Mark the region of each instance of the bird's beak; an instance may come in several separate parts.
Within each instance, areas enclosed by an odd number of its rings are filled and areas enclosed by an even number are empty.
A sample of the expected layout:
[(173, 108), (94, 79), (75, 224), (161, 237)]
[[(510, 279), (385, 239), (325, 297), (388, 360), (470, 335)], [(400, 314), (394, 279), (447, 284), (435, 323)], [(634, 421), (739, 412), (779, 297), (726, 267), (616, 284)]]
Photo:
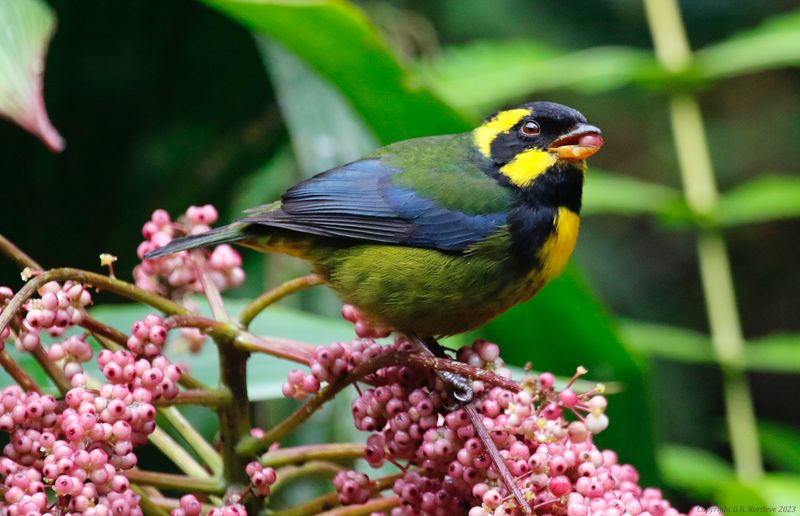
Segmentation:
[(551, 152), (555, 153), (560, 159), (573, 160), (583, 160), (595, 154), (602, 146), (604, 142), (601, 130), (594, 126), (586, 124), (580, 124), (572, 130), (553, 141), (548, 148)]

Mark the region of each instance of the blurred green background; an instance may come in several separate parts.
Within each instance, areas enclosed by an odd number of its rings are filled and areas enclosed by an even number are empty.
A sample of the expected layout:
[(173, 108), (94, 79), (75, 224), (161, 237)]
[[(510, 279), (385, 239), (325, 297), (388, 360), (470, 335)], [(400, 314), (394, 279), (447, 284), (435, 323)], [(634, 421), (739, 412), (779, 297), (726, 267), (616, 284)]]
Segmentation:
[[(681, 1), (683, 18), (696, 59), (688, 69), (670, 74), (657, 65), (643, 4), (635, 1), (555, 2), (524, 0), (363, 1), (359, 2), (127, 1), (69, 0), (51, 3), (59, 23), (46, 60), (45, 95), (50, 116), (68, 145), (62, 154), (50, 154), (38, 140), (6, 121), (0, 122), (2, 232), (46, 266), (68, 265), (97, 270), (100, 251), (118, 255), (118, 275), (129, 279), (143, 222), (160, 206), (176, 215), (192, 204), (214, 203), (228, 221), (244, 208), (270, 201), (297, 180), (354, 158), (383, 143), (417, 136), (466, 130), (490, 112), (518, 101), (545, 99), (573, 105), (604, 130), (606, 146), (592, 161), (585, 194), (586, 214), (572, 269), (535, 299), (477, 333), (499, 341), (509, 362), (570, 376), (578, 364), (587, 365), (591, 379), (622, 382), (625, 392), (611, 396), (611, 427), (598, 440), (638, 466), (646, 482), (665, 487), (684, 507), (692, 502), (800, 504), (800, 269), (797, 265), (797, 236), (800, 232), (800, 16), (794, 0)], [(743, 364), (733, 368), (749, 380), (767, 476), (735, 473), (726, 428), (725, 378), (712, 351), (697, 256), (696, 237), (701, 226), (721, 233), (727, 243), (746, 348)], [(668, 100), (676, 94), (694, 95), (701, 108), (721, 198), (718, 209), (707, 217), (694, 216), (683, 201)], [(329, 319), (340, 309), (332, 295), (316, 289), (288, 302), (287, 315), (263, 324), (264, 331), (321, 343), (348, 335), (348, 329)], [(294, 261), (244, 252), (249, 281), (232, 296), (248, 297), (306, 270)], [(2, 266), (0, 284), (20, 285), (17, 270)], [(259, 408), (266, 425), (276, 406)]]

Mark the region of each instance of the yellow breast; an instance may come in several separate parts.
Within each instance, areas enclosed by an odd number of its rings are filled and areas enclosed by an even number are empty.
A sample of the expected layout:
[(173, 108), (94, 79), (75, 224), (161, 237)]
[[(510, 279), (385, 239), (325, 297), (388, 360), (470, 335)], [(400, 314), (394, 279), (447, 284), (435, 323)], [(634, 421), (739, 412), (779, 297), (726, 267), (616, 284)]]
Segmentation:
[(543, 245), (538, 256), (543, 268), (535, 273), (542, 285), (560, 273), (566, 265), (575, 247), (579, 231), (580, 219), (576, 213), (566, 208), (560, 207), (554, 223), (555, 227), (553, 232)]

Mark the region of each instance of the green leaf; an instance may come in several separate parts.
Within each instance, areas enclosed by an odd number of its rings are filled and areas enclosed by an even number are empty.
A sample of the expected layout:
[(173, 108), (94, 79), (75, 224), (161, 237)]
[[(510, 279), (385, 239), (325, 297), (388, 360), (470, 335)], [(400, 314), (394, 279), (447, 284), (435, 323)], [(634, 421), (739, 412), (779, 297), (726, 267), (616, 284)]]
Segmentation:
[(419, 136), (467, 130), (466, 122), (456, 111), (443, 103), (420, 84), (419, 80), (401, 65), (382, 37), (361, 11), (350, 3), (334, 0), (302, 0), (291, 2), (279, 0), (203, 0), (209, 5), (225, 13), (256, 32), (270, 37), (297, 56), (337, 87), (383, 143)]
[(433, 60), (420, 66), (420, 71), (436, 93), (452, 105), (472, 113), (514, 101), (535, 91), (565, 88), (588, 94), (597, 94), (650, 78), (658, 69), (651, 55), (645, 51), (624, 47), (599, 47), (573, 52), (556, 49), (531, 41), (483, 41), (461, 46), (448, 48)]
[(4, 116), (13, 120), (22, 127), (40, 138), (52, 151), (59, 152), (64, 149), (64, 141), (49, 120), (44, 104), (42, 78), (47, 47), (55, 28), (55, 17), (51, 8), (45, 3), (39, 0), (14, 0), (0, 2), (0, 117)]
[(777, 466), (800, 474), (800, 429), (781, 423), (765, 421), (761, 421), (758, 426), (759, 439), (764, 455), (768, 461)]
[(729, 513), (794, 514), (800, 509), (800, 476), (780, 474), (767, 474), (757, 482), (745, 484), (733, 482), (723, 487), (716, 498), (721, 506)]
[(745, 349), (746, 355), (746, 362), (748, 370), (756, 370), (770, 372), (780, 372), (794, 374), (800, 374), (800, 335), (794, 334), (775, 334), (750, 341)]
[[(351, 340), (353, 336), (352, 326), (344, 321), (278, 306), (270, 308), (253, 321), (250, 328), (254, 334), (288, 338), (312, 344), (320, 345), (342, 340)], [(252, 400), (277, 398), (282, 396), (280, 390), (289, 371), (300, 366), (287, 361), (261, 354), (253, 354), (248, 362), (248, 389)], [(218, 360), (215, 345), (207, 341), (200, 353), (191, 353), (183, 346), (169, 346), (167, 353), (171, 360), (187, 364), (193, 376), (210, 385), (217, 385), (219, 380)], [(141, 305), (103, 305), (92, 309), (92, 315), (107, 324), (127, 333), (134, 321), (143, 318), (153, 311)], [(230, 314), (235, 314), (245, 307), (245, 301), (234, 299), (225, 299), (225, 306)], [(209, 316), (210, 312), (205, 306), (203, 300), (198, 298), (197, 303), (204, 315)], [(171, 343), (176, 338), (171, 335)]]
[(772, 175), (760, 177), (739, 186), (721, 195), (715, 215), (715, 219), (720, 225), (729, 226), (780, 219), (800, 217), (800, 177), (794, 176), (785, 176)]
[(660, 447), (657, 454), (658, 464), (665, 482), (670, 486), (686, 492), (697, 498), (712, 498), (718, 492), (735, 481), (735, 476), (731, 467), (727, 462), (715, 455), (705, 450), (691, 447), (672, 444), (667, 444)]
[(737, 34), (726, 40), (698, 51), (695, 55), (695, 67), (702, 76), (711, 79), (717, 79), (751, 73), (755, 73), (765, 70), (800, 65), (800, 13), (800, 9), (767, 20), (757, 27)]
[(626, 344), (633, 350), (645, 356), (654, 357), (688, 363), (714, 363), (714, 356), (710, 341), (707, 335), (691, 330), (666, 325), (627, 320), (620, 320), (619, 325), (620, 335)]
[[(687, 363), (711, 364), (716, 362), (710, 339), (707, 335), (692, 330), (666, 325), (627, 320), (621, 320), (619, 325), (621, 337), (631, 349), (645, 356)], [(777, 334), (750, 340), (744, 344), (744, 365), (746, 370), (767, 372), (796, 374), (800, 372), (800, 335), (792, 334)]]
[(597, 170), (592, 168), (588, 173), (585, 187), (582, 214), (609, 214), (632, 215), (648, 214), (653, 215), (671, 215), (674, 211), (674, 207), (682, 202), (682, 194), (677, 189), (625, 176)]
[(278, 44), (270, 41), (266, 38), (259, 38), (259, 45), (270, 73), (285, 122), (289, 130), (296, 157), (305, 178), (315, 174), (354, 160), (375, 149), (379, 145), (370, 130), (354, 112), (352, 107), (338, 90), (312, 70), (308, 66)]

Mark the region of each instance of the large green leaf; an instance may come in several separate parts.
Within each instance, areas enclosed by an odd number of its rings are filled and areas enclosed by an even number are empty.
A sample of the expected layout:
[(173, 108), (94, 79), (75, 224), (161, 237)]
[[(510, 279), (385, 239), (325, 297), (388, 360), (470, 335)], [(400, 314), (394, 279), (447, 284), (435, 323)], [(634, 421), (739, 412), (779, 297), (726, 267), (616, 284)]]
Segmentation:
[(337, 0), (301, 0), (290, 2), (282, 0), (203, 0), (208, 4), (227, 14), (256, 32), (269, 36), (303, 60), (339, 89), (382, 142), (390, 142), (423, 135), (438, 134), (467, 129), (466, 123), (456, 111), (443, 103), (421, 85), (418, 79), (401, 65), (382, 37), (361, 11), (349, 3)]
[(737, 186), (721, 196), (715, 215), (716, 222), (723, 226), (731, 226), (780, 219), (800, 217), (800, 176), (789, 176), (767, 175)]
[(658, 451), (658, 464), (665, 482), (670, 486), (700, 498), (711, 498), (731, 484), (735, 482), (735, 475), (731, 467), (727, 462), (715, 455), (705, 450), (679, 445), (670, 444), (661, 446)]
[(48, 44), (55, 28), (55, 16), (50, 7), (41, 0), (9, 0), (0, 2), (0, 117), (8, 117), (33, 134), (39, 137), (53, 151), (61, 151), (64, 147), (64, 141), (51, 123), (44, 105), (42, 80), (44, 69), (44, 62)]
[(796, 514), (800, 507), (800, 476), (796, 475), (776, 474), (767, 474), (756, 482), (745, 484), (731, 483), (723, 487), (716, 497), (721, 507), (728, 507), (728, 513), (756, 513), (777, 515), (788, 514)]
[(766, 421), (760, 421), (758, 430), (760, 443), (765, 457), (768, 461), (774, 465), (796, 473), (800, 473), (800, 429), (785, 424)]
[(698, 51), (695, 55), (695, 69), (705, 78), (716, 79), (777, 68), (800, 65), (800, 9), (769, 19), (756, 28), (741, 32), (726, 40), (712, 45)]
[(303, 62), (279, 45), (265, 38), (259, 38), (259, 45), (270, 73), (283, 116), (290, 134), (296, 157), (304, 176), (309, 177), (320, 172), (359, 158), (378, 147), (378, 143), (370, 130), (354, 112), (352, 107), (337, 89), (320, 77)]
[(589, 94), (604, 92), (638, 81), (647, 80), (659, 71), (652, 57), (645, 51), (623, 47), (599, 47), (573, 52), (551, 48), (533, 41), (485, 41), (447, 49), (433, 60), (422, 65), (420, 71), (436, 93), (452, 105), (475, 114), (480, 110), (517, 100), (532, 92), (560, 88), (567, 88)]

